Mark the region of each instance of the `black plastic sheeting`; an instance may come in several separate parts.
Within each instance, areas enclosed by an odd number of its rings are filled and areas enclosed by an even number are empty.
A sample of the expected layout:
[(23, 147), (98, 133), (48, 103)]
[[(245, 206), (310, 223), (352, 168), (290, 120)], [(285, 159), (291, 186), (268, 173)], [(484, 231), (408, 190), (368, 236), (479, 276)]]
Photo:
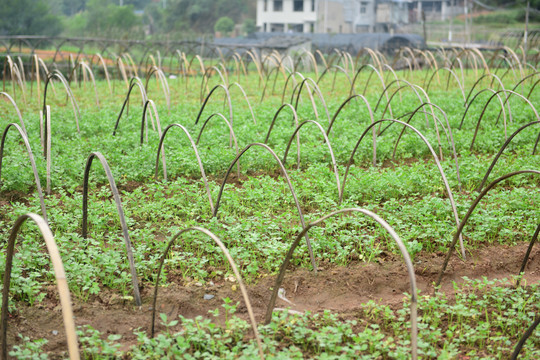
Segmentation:
[(319, 50), (324, 53), (328, 53), (336, 49), (356, 53), (364, 48), (369, 48), (379, 50), (385, 52), (394, 52), (405, 46), (413, 48), (424, 49), (426, 48), (425, 40), (420, 35), (408, 34), (372, 33), (350, 34), (326, 34), (304, 33), (255, 33), (247, 37), (239, 38), (218, 38), (214, 40), (214, 44), (218, 46), (230, 47), (275, 49), (279, 51), (284, 51), (291, 47), (310, 42), (312, 51)]

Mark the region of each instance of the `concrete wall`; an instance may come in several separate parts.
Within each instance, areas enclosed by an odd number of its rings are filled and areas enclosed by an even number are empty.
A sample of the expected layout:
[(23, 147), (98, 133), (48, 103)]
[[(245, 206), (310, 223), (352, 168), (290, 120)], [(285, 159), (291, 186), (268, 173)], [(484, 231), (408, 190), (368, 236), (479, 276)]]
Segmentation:
[[(283, 24), (283, 31), (285, 32), (292, 31), (293, 27), (300, 27), (303, 32), (309, 32), (313, 29), (315, 32), (315, 23), (317, 18), (316, 11), (312, 11), (312, 1), (318, 1), (316, 0), (304, 0), (303, 11), (294, 11), (293, 8), (294, 0), (282, 0), (282, 11), (274, 11), (274, 4), (275, 0), (257, 0), (257, 19), (256, 24), (261, 32), (270, 32), (271, 28), (271, 24)], [(265, 8), (265, 2), (266, 4), (266, 11)]]
[(323, 0), (318, 3), (317, 33), (351, 33), (351, 24), (345, 22), (343, 2), (339, 1)]

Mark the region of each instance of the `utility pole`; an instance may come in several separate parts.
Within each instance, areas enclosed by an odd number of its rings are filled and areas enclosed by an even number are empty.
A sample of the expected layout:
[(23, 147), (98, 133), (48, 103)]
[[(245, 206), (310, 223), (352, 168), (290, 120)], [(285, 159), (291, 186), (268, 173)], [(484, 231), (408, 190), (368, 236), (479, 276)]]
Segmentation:
[(466, 0), (464, 0), (464, 5), (465, 23), (465, 43), (466, 45), (469, 41), (469, 35), (468, 12), (468, 1)]
[(523, 53), (523, 61), (525, 66), (527, 61), (528, 41), (528, 27), (529, 19), (530, 5), (530, 1), (528, 0), (527, 2), (526, 13), (525, 24), (525, 28), (523, 40), (524, 44), (523, 45), (524, 50)]
[(452, 0), (450, 3), (449, 28), (448, 40), (451, 46), (452, 40), (453, 20), (454, 12), (455, 0)]
[(327, 33), (328, 29), (327, 27), (328, 23), (327, 16), (328, 18), (328, 0), (325, 0), (324, 13), (324, 28), (323, 33)]
[(427, 46), (427, 37), (426, 24), (426, 20), (425, 13), (422, 9), (421, 16), (422, 20), (423, 32), (424, 40)]

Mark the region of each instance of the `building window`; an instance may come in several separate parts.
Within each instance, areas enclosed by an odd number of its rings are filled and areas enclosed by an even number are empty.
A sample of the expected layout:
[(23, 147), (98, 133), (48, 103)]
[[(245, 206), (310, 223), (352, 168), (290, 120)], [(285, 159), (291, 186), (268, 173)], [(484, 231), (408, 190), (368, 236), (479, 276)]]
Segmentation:
[(263, 0), (264, 6), (263, 10), (264, 12), (268, 11), (268, 0)]
[(311, 11), (314, 12), (315, 12), (315, 4), (316, 0), (311, 0)]
[(273, 3), (273, 9), (275, 12), (279, 12), (283, 11), (283, 1), (281, 0), (274, 0)]
[(281, 23), (271, 23), (270, 26), (270, 32), (284, 32), (285, 28), (285, 24)]
[(291, 32), (298, 33), (303, 33), (303, 24), (291, 24), (289, 25), (289, 29)]
[(304, 1), (302, 0), (294, 0), (293, 3), (293, 11), (298, 12), (303, 12), (304, 8)]
[(363, 1), (360, 5), (360, 14), (362, 14), (362, 15), (367, 13), (367, 7), (368, 3), (364, 2)]

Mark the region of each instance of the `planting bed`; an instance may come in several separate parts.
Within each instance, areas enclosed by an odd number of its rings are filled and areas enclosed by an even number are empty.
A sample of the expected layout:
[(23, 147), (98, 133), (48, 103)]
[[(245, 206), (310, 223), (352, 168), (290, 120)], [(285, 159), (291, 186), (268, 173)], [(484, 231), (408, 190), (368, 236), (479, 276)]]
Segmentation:
[[(69, 288), (80, 356), (88, 358), (235, 358), (414, 358), (509, 358), (540, 312), (540, 248), (529, 243), (538, 236), (540, 160), (534, 152), (539, 131), (537, 73), (510, 60), (481, 67), (480, 54), (431, 53), (441, 72), (431, 64), (423, 69), (379, 72), (373, 53), (354, 62), (345, 55), (321, 62), (317, 74), (309, 69), (304, 58), (296, 63), (281, 57), (249, 64), (250, 74), (242, 73), (237, 57), (219, 66), (215, 60), (201, 65), (209, 70), (190, 77), (197, 60), (180, 62), (177, 77), (167, 79), (157, 66), (139, 72), (142, 80), (132, 80), (132, 92), (121, 79), (89, 81), (71, 81), (68, 99), (59, 75), (37, 94), (37, 83), (7, 82), (6, 89), (23, 115), (24, 128), (8, 95), (0, 95), (1, 124), (21, 124), (20, 133), (12, 126), (7, 134), (1, 163), (0, 228), (5, 247), (0, 264), (3, 273), (11, 230), (20, 214), (34, 213), (46, 218), (59, 251)], [(54, 271), (39, 229), (29, 219), (17, 234), (11, 278), (7, 339), (9, 355), (20, 358), (76, 356), (69, 352)], [(540, 357), (540, 329), (532, 329), (520, 350), (520, 358), (533, 359)], [(298, 239), (282, 284), (275, 283), (288, 251)], [(40, 180), (38, 187), (23, 139), (26, 133)], [(273, 291), (281, 288), (270, 323), (265, 320)], [(160, 280), (154, 338), (151, 324), (157, 278)], [(145, 126), (140, 94), (148, 102)], [(217, 244), (227, 249), (235, 265), (229, 263)], [(301, 74), (286, 76), (295, 63)], [(411, 298), (411, 276), (419, 293)], [(256, 334), (251, 326), (250, 309), (258, 326)], [(48, 115), (39, 117), (44, 104), (50, 106)], [(517, 277), (527, 252), (523, 275)], [(250, 307), (242, 294), (244, 282)]]

